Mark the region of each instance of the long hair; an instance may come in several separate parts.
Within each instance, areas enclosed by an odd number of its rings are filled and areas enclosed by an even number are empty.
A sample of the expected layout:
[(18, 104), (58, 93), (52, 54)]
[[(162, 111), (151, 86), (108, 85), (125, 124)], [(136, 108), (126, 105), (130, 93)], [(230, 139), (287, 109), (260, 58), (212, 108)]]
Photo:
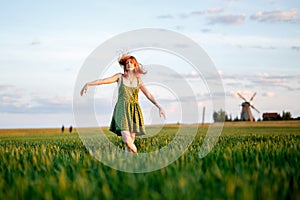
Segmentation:
[(128, 54), (123, 54), (119, 60), (119, 64), (123, 67), (124, 71), (124, 75), (127, 76), (128, 72), (125, 67), (128, 60), (131, 60), (134, 65), (134, 69), (133, 72), (136, 77), (139, 77), (140, 74), (146, 74), (146, 72), (143, 67), (140, 63), (138, 63), (137, 59), (135, 57)]

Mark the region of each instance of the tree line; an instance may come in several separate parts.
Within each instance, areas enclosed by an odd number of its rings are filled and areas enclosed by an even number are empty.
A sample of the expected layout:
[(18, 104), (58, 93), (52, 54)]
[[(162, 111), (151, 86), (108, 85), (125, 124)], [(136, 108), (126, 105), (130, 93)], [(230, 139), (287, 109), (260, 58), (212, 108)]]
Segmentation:
[[(223, 109), (218, 110), (220, 111), (214, 111), (213, 116), (214, 123), (215, 122), (224, 122), (240, 121), (244, 121), (237, 116), (233, 118), (232, 116), (227, 114)], [(258, 119), (257, 121), (261, 121), (276, 120), (300, 120), (300, 117), (294, 118), (293, 118), (291, 113), (289, 112), (283, 111), (281, 115), (279, 113), (275, 119), (263, 118), (263, 117)]]

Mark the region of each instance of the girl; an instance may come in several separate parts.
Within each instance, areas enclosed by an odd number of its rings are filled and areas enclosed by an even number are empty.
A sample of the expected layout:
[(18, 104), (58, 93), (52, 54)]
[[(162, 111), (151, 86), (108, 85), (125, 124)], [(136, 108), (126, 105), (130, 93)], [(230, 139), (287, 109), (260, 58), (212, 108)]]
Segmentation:
[(144, 121), (142, 113), (140, 106), (138, 102), (138, 97), (139, 89), (143, 92), (148, 99), (159, 109), (159, 116), (166, 118), (164, 111), (158, 103), (153, 96), (147, 89), (141, 80), (140, 75), (146, 73), (141, 66), (137, 61), (135, 57), (125, 54), (119, 60), (119, 64), (124, 68), (124, 74), (119, 73), (107, 78), (101, 79), (86, 83), (80, 92), (81, 96), (87, 92), (89, 86), (94, 86), (104, 84), (108, 84), (116, 82), (118, 83), (118, 99), (114, 109), (112, 120), (110, 126), (110, 131), (111, 131), (122, 137), (125, 144), (126, 144), (125, 151), (129, 151), (132, 153), (136, 153), (137, 149), (134, 143), (135, 137), (137, 135), (145, 135), (145, 130)]

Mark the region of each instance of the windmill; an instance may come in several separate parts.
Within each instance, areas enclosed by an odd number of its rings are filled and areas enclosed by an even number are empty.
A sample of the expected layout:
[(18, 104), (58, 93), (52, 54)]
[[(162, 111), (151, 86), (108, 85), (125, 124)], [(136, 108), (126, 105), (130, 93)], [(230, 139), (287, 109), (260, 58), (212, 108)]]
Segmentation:
[(240, 98), (244, 100), (244, 102), (240, 105), (242, 105), (241, 118), (241, 120), (250, 121), (248, 120), (253, 121), (254, 118), (253, 117), (251, 110), (251, 108), (255, 110), (256, 112), (260, 113), (250, 102), (253, 100), (256, 94), (256, 91), (252, 96), (248, 102), (240, 93), (237, 93)]

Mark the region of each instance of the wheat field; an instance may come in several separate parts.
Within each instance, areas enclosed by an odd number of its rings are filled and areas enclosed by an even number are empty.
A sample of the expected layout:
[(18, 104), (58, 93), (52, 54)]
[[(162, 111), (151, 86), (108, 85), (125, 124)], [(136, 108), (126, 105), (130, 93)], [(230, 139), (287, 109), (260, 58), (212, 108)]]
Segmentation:
[[(199, 151), (207, 130), (208, 125), (199, 125), (197, 135), (188, 149), (179, 159), (162, 169), (148, 173), (126, 173), (110, 168), (92, 157), (86, 149), (75, 130), (73, 133), (60, 133), (60, 129), (0, 129), (0, 199), (300, 199), (300, 174), (299, 170), (300, 162), (300, 121), (282, 121), (278, 122), (257, 122), (253, 123), (241, 122), (235, 122), (225, 123), (222, 133), (216, 145), (205, 158), (199, 159)], [(144, 152), (161, 147), (165, 141), (171, 141), (178, 125), (167, 125), (161, 130), (161, 134), (148, 138), (137, 138), (136, 144), (140, 152)], [(114, 143), (122, 148), (122, 139), (106, 131), (106, 136)], [(91, 133), (96, 129), (90, 129)]]

